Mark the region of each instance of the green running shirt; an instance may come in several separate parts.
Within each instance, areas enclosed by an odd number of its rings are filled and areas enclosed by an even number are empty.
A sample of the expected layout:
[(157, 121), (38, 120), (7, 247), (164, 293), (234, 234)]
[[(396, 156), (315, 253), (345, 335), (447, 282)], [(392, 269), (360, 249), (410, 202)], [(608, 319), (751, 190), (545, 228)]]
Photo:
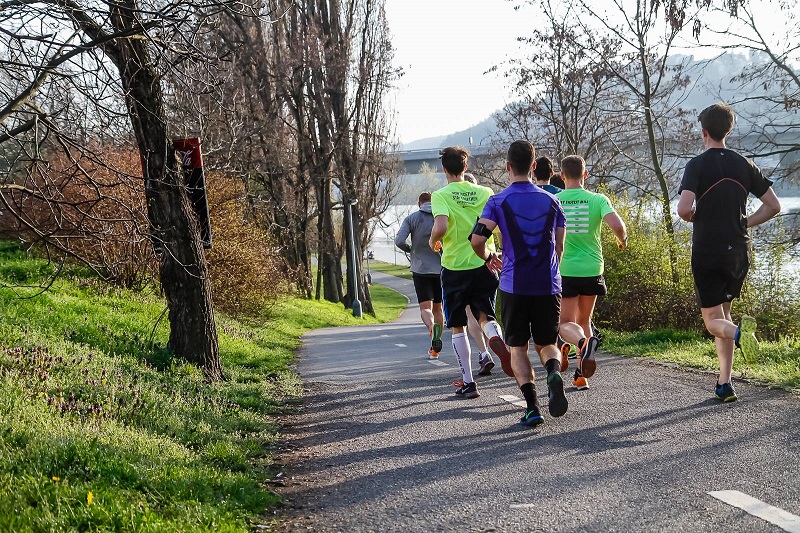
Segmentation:
[(555, 196), (560, 200), (566, 219), (566, 234), (563, 257), (559, 267), (562, 276), (577, 277), (594, 277), (604, 274), (604, 264), (601, 241), (601, 227), (603, 218), (607, 215), (615, 212), (607, 196), (599, 193), (594, 193), (581, 188), (575, 189), (566, 189)]
[[(434, 217), (444, 215), (448, 217), (448, 228), (442, 239), (442, 267), (455, 271), (471, 270), (483, 266), (485, 262), (476, 255), (470, 243), (469, 236), (475, 223), (481, 215), (485, 204), (493, 192), (490, 188), (473, 184), (465, 181), (450, 183), (446, 186), (432, 193), (432, 213)], [(491, 252), (495, 251), (493, 239), (488, 239), (486, 248)]]

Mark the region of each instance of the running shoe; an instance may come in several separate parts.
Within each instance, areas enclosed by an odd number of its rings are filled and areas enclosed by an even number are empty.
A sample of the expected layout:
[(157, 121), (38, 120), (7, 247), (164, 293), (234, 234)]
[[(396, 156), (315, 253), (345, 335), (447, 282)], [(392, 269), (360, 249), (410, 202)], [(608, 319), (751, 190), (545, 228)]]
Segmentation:
[(479, 368), (478, 375), (485, 376), (490, 375), (492, 368), (494, 368), (495, 364), (492, 359), (491, 354), (487, 353), (483, 356), (479, 358)]
[(561, 363), (560, 372), (564, 372), (568, 369), (569, 365), (569, 353), (572, 349), (572, 345), (568, 343), (562, 341), (562, 343), (560, 346), (561, 359)]
[(720, 385), (718, 382), (715, 389), (715, 394), (717, 399), (723, 402), (731, 402), (736, 401), (738, 397), (731, 383), (727, 383)]
[(581, 375), (579, 370), (576, 370), (574, 376), (573, 382), (573, 386), (578, 390), (586, 390), (589, 388), (588, 381), (585, 377)]
[(570, 347), (567, 351), (568, 355), (568, 358), (573, 359), (577, 357), (576, 350), (573, 350), (573, 346), (562, 339), (560, 335), (557, 338), (557, 346), (560, 351), (565, 344)]
[(604, 336), (602, 332), (596, 326), (593, 321), (592, 322), (591, 320), (590, 325), (592, 331), (592, 335), (598, 340), (597, 347), (598, 349), (602, 346), (604, 338)]
[(542, 424), (544, 421), (543, 416), (542, 416), (538, 407), (534, 407), (532, 410), (528, 410), (525, 414), (520, 420), (521, 425), (533, 427)]
[(596, 337), (592, 336), (587, 339), (583, 339), (583, 342), (579, 346), (579, 352), (582, 359), (580, 365), (581, 374), (587, 378), (592, 377), (596, 370), (597, 363), (595, 357), (599, 341)]
[(500, 336), (495, 336), (489, 339), (489, 346), (491, 349), (500, 360), (502, 369), (507, 376), (514, 377), (513, 370), (511, 366), (511, 354), (506, 344)]
[(749, 359), (751, 361), (758, 356), (760, 349), (760, 345), (755, 335), (757, 324), (755, 318), (743, 314), (736, 336), (736, 344), (740, 349), (746, 361)]
[(434, 351), (433, 349), (430, 349), (428, 353), (428, 359), (431, 360), (439, 360), (439, 353)]
[(442, 351), (443, 347), (443, 343), (441, 339), (442, 328), (442, 324), (434, 323), (430, 331), (431, 341), (431, 346), (430, 351), (434, 352), (438, 355)]
[(563, 416), (567, 412), (568, 404), (564, 391), (563, 381), (559, 372), (552, 372), (547, 377), (549, 405), (548, 405), (550, 416), (557, 417)]
[(464, 384), (459, 388), (457, 389), (455, 393), (457, 397), (465, 399), (470, 399), (477, 398), (479, 395), (475, 381), (470, 383), (468, 384)]

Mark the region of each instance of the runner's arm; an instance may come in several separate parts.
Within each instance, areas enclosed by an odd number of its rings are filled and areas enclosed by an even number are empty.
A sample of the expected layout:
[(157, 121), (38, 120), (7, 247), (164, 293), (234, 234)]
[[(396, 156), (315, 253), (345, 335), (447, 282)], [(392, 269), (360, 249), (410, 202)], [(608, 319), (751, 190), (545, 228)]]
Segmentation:
[(694, 204), (696, 196), (694, 192), (684, 189), (681, 193), (677, 208), (678, 215), (684, 220), (688, 222), (694, 222), (695, 208)]
[(439, 251), (436, 246), (436, 243), (442, 239), (448, 228), (448, 217), (445, 215), (437, 215), (434, 219), (434, 223), (429, 241), (429, 245), (432, 250), (437, 252)]
[(411, 252), (411, 246), (407, 243), (407, 239), (410, 233), (411, 233), (411, 229), (408, 216), (403, 221), (400, 228), (395, 237), (395, 244), (397, 247), (405, 252)]
[(563, 255), (565, 239), (566, 231), (566, 227), (557, 227), (556, 229), (555, 252), (559, 263), (561, 262)]
[[(470, 236), (470, 240), (472, 247), (475, 252), (482, 260), (487, 261), (490, 259), (491, 255), (486, 248), (487, 237), (473, 233)], [(492, 220), (485, 218), (480, 218), (477, 223), (485, 225), (487, 230), (492, 231), (496, 228), (497, 224)]]
[(627, 230), (624, 222), (615, 211), (608, 214), (603, 218), (604, 222), (608, 225), (614, 234), (619, 248), (623, 249), (627, 247)]
[(762, 204), (754, 213), (747, 217), (747, 227), (750, 228), (761, 224), (769, 220), (778, 214), (781, 210), (781, 205), (779, 200), (771, 186), (759, 199)]

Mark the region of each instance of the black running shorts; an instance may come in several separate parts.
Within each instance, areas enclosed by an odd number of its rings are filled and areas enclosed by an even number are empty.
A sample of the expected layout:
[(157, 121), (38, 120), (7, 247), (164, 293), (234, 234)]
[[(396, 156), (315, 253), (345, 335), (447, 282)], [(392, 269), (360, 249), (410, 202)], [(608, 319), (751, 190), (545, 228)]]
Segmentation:
[(467, 326), (466, 305), (470, 307), (477, 320), (481, 311), (491, 320), (495, 320), (495, 305), (496, 291), (499, 284), (498, 278), (486, 265), (475, 269), (460, 271), (442, 269), (443, 310), (448, 328)]
[(747, 252), (739, 254), (706, 254), (692, 252), (691, 265), (698, 303), (701, 308), (710, 308), (728, 302), (740, 296), (742, 286), (749, 269), (750, 261)]
[(601, 274), (600, 276), (578, 277), (562, 276), (562, 298), (569, 298), (579, 296), (603, 296), (607, 294), (607, 289), (604, 278)]
[(418, 302), (432, 301), (435, 303), (442, 303), (442, 297), (441, 276), (434, 274), (421, 274), (411, 273)]
[(534, 343), (543, 346), (556, 343), (558, 336), (561, 305), (561, 294), (532, 296), (511, 294), (501, 290), (500, 295), (506, 345), (514, 347), (526, 346), (531, 337)]

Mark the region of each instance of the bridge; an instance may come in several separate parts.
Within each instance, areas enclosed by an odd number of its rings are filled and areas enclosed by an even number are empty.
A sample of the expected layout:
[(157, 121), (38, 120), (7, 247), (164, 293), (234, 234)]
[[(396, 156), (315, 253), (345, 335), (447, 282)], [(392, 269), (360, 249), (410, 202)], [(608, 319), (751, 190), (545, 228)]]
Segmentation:
[[(441, 172), (441, 165), (439, 152), (441, 148), (431, 148), (427, 149), (402, 150), (394, 152), (404, 163), (405, 170), (404, 174), (417, 174), (421, 173), (421, 167), (426, 163), (432, 169), (437, 172)], [(472, 157), (481, 157), (490, 153), (489, 147), (480, 145), (482, 146), (465, 146)]]

